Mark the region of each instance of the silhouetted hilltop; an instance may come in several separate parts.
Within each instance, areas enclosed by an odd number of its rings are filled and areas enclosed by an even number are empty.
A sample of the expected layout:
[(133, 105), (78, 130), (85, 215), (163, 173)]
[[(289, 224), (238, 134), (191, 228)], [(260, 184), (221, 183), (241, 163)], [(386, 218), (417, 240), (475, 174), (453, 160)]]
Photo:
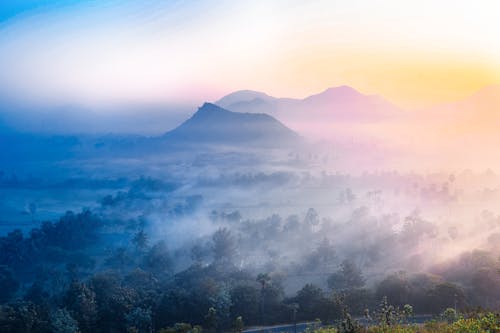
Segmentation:
[(205, 103), (194, 115), (175, 129), (165, 134), (163, 138), (171, 142), (180, 142), (206, 144), (225, 144), (229, 145), (238, 144), (255, 144), (265, 146), (276, 146), (292, 144), (296, 143), (301, 140), (301, 137), (274, 118), (266, 114), (246, 113), (239, 113), (230, 111), (210, 103)]

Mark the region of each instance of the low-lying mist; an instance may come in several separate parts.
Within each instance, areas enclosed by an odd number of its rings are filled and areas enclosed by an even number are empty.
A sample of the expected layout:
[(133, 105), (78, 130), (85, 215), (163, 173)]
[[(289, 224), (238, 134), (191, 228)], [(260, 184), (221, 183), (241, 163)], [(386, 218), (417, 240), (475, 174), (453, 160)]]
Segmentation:
[[(211, 242), (214, 234), (223, 229), (234, 244), (228, 255), (235, 267), (258, 274), (263, 272), (281, 275), (286, 293), (292, 295), (307, 282), (328, 289), (327, 279), (347, 260), (361, 270), (368, 285), (375, 286), (388, 275), (404, 271), (410, 275), (425, 273), (443, 276), (454, 265), (460, 266), (464, 256), (481, 255), (494, 259), (499, 257), (500, 217), (497, 209), (500, 198), (500, 178), (491, 171), (477, 173), (467, 170), (445, 173), (408, 173), (375, 171), (355, 174), (328, 171), (328, 154), (315, 153), (262, 151), (220, 152), (214, 150), (209, 153), (197, 153), (187, 158), (172, 155), (165, 158), (150, 157), (143, 160), (100, 160), (64, 161), (70, 164), (74, 174), (61, 177), (56, 173), (40, 179), (33, 175), (2, 174), (0, 181), (3, 200), (3, 212), (11, 211), (13, 221), (1, 227), (5, 236), (16, 219), (24, 223), (25, 237), (29, 235), (29, 229), (68, 210), (88, 209), (104, 222), (98, 239), (110, 249), (133, 248), (131, 241), (136, 233), (143, 231), (150, 245), (164, 241), (172, 255), (173, 272), (181, 272), (194, 263), (192, 249), (199, 249), (199, 263), (206, 265), (214, 261)], [(457, 278), (454, 282), (468, 286), (466, 281)], [(104, 257), (104, 253), (95, 253), (91, 256)]]
[[(0, 168), (0, 283), (9, 287), (0, 292), (0, 312), (22, 314), (25, 306), (34, 308), (40, 321), (51, 322), (56, 310), (76, 320), (82, 332), (120, 332), (140, 324), (162, 328), (183, 322), (205, 326), (212, 310), (220, 327), (229, 328), (234, 319), (242, 315), (247, 325), (265, 325), (292, 321), (291, 311), (299, 304), (298, 320), (332, 322), (342, 317), (343, 305), (357, 317), (376, 307), (383, 298), (398, 308), (410, 303), (417, 314), (438, 314), (451, 307), (462, 310), (479, 306), (494, 310), (500, 308), (500, 278), (498, 271), (500, 252), (500, 176), (493, 171), (461, 167), (424, 170), (412, 162), (422, 158), (375, 142), (344, 140), (314, 144), (298, 136), (269, 117), (258, 116), (260, 124), (279, 129), (283, 136), (273, 141), (273, 133), (264, 133), (269, 144), (251, 140), (256, 127), (238, 126), (239, 116), (206, 103), (181, 131), (161, 137), (125, 136), (57, 136), (29, 134), (5, 134), (1, 143), (5, 153)], [(233, 134), (246, 130), (235, 142), (210, 142), (215, 125), (207, 129), (195, 122), (216, 112), (217, 122), (230, 118)], [(294, 143), (280, 146), (283, 138), (293, 138)], [(416, 169), (397, 166), (400, 160)], [(195, 134), (185, 129), (196, 128)]]

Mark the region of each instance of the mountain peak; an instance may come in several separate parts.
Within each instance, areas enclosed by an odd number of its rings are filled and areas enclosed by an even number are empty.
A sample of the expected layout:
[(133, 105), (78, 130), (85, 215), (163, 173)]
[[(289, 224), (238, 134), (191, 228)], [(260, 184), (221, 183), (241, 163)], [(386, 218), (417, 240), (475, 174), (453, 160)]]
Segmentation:
[(223, 109), (221, 108), (215, 104), (208, 102), (204, 102), (202, 106), (198, 108), (200, 109), (198, 110), (205, 109)]
[(325, 98), (348, 99), (357, 98), (361, 97), (366, 96), (355, 89), (351, 87), (346, 85), (341, 85), (343, 86), (331, 87), (318, 94), (313, 95), (306, 98), (306, 99)]
[(296, 143), (300, 138), (297, 134), (272, 117), (266, 114), (233, 112), (218, 106), (212, 103), (204, 103), (192, 117), (187, 120), (177, 128), (165, 134), (164, 138), (177, 142), (207, 144), (213, 143), (226, 145), (241, 144), (256, 144), (260, 146), (283, 146)]
[(228, 111), (224, 109), (215, 104), (209, 102), (205, 102), (200, 108), (199, 106), (197, 113), (200, 112), (204, 113), (209, 112), (215, 112)]
[(340, 85), (342, 86), (331, 87), (327, 88), (324, 92), (325, 93), (353, 93), (360, 94), (360, 92), (353, 88), (347, 85)]
[(219, 118), (225, 114), (231, 113), (231, 112), (212, 103), (206, 102), (202, 105), (202, 106), (198, 108), (197, 112), (192, 116), (192, 119), (200, 119), (200, 121), (208, 120), (213, 121)]
[(264, 101), (273, 99), (274, 98), (262, 92), (249, 90), (240, 90), (229, 94), (223, 97), (214, 103), (226, 108), (229, 107), (235, 103), (248, 102), (259, 99)]

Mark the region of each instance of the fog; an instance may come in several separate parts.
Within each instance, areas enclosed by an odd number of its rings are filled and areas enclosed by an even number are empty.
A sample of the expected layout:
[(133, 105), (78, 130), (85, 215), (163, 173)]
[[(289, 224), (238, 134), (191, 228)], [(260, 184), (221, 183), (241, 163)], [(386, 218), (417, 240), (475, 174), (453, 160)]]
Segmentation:
[(3, 97), (0, 101), (0, 125), (1, 133), (21, 133), (53, 135), (104, 135), (108, 134), (135, 135), (143, 135), (147, 136), (160, 135), (178, 126), (195, 108), (195, 103), (188, 102), (180, 103), (126, 103), (76, 104), (66, 103), (18, 101)]
[[(213, 111), (223, 126), (199, 126), (211, 113), (191, 117), (176, 130), (161, 136), (119, 135), (56, 135), (12, 132), (3, 134), (0, 182), (0, 261), (8, 270), (1, 274), (16, 287), (1, 297), (3, 301), (29, 300), (38, 304), (34, 292), (48, 295), (52, 308), (70, 307), (72, 316), (78, 317), (80, 312), (66, 301), (77, 282), (99, 293), (101, 280), (139, 292), (140, 287), (129, 282), (137, 274), (152, 274), (156, 285), (149, 290), (157, 294), (150, 305), (144, 305), (141, 297), (131, 306), (152, 311), (156, 323), (164, 327), (182, 321), (202, 324), (208, 305), (216, 306), (226, 326), (230, 317), (242, 312), (251, 324), (289, 322), (289, 303), (298, 302), (305, 307), (299, 316), (304, 320), (313, 320), (318, 314), (327, 321), (337, 317), (335, 297), (342, 294), (352, 314), (361, 315), (365, 308), (373, 308), (384, 295), (395, 305), (413, 304), (418, 314), (440, 313), (447, 307), (457, 306), (461, 309), (478, 306), (497, 310), (499, 306), (500, 284), (497, 270), (500, 253), (500, 175), (491, 169), (443, 168), (433, 170), (398, 168), (393, 161), (405, 159), (409, 162), (423, 157), (389, 149), (378, 143), (315, 141), (277, 126), (274, 119), (259, 116), (255, 125), (250, 114), (241, 117), (205, 103), (197, 112)], [(265, 315), (244, 312), (236, 293), (246, 286), (255, 294), (263, 274), (269, 278), (270, 305)], [(314, 288), (334, 312), (323, 313), (306, 307), (299, 297)], [(165, 304), (173, 304), (172, 297), (195, 303), (175, 312)], [(212, 132), (221, 130), (231, 134), (231, 140), (223, 141)], [(254, 126), (274, 132), (255, 132)], [(206, 283), (214, 285), (207, 296)], [(253, 140), (254, 133), (260, 133), (260, 140)], [(108, 325), (120, 325), (116, 318)]]
[[(491, 170), (479, 173), (467, 170), (433, 173), (416, 172), (378, 171), (350, 174), (329, 169), (328, 153), (309, 153), (305, 151), (248, 150), (232, 151), (226, 147), (223, 151), (194, 151), (187, 155), (183, 152), (168, 152), (165, 157), (149, 156), (142, 159), (97, 157), (49, 163), (51, 170), (38, 176), (32, 168), (29, 173), (3, 172), (1, 180), (3, 198), (4, 222), (11, 226), (17, 222), (37, 224), (58, 214), (87, 207), (106, 220), (141, 220), (151, 242), (166, 240), (171, 251), (180, 251), (178, 270), (189, 266), (189, 251), (193, 244), (208, 242), (213, 233), (220, 228), (226, 228), (239, 240), (236, 263), (242, 268), (263, 271), (274, 262), (273, 270), (288, 272), (299, 271), (325, 239), (335, 252), (335, 259), (327, 269), (330, 273), (344, 258), (352, 259), (365, 272), (367, 280), (374, 283), (390, 271), (426, 272), (458, 258), (461, 254), (476, 250), (490, 251), (494, 258), (499, 252), (497, 241), (500, 229), (497, 207), (500, 193), (500, 178)], [(29, 204), (36, 205), (36, 213), (29, 214)], [(5, 235), (9, 228), (3, 227)], [(16, 170), (11, 164), (9, 170)]]

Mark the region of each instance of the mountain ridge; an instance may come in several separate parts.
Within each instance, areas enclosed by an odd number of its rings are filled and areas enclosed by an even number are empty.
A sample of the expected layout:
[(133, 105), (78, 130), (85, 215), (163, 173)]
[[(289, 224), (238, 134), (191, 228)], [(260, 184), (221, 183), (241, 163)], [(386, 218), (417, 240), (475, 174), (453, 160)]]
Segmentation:
[(380, 123), (389, 120), (397, 119), (403, 116), (404, 112), (396, 106), (378, 95), (366, 95), (347, 85), (332, 87), (319, 93), (308, 96), (302, 99), (284, 98), (276, 98), (261, 92), (242, 90), (226, 95), (214, 103), (218, 105), (222, 104), (228, 109), (238, 112), (263, 113), (270, 114), (287, 126), (303, 134), (317, 133), (319, 129), (329, 125), (331, 133), (337, 132), (339, 126)]
[(211, 103), (206, 102), (202, 105), (191, 117), (174, 129), (162, 135), (162, 139), (168, 141), (176, 143), (196, 143), (205, 144), (209, 143), (218, 144), (244, 144), (270, 146), (276, 146), (292, 144), (302, 140), (299, 135), (268, 114), (260, 113), (241, 113), (231, 111)]

